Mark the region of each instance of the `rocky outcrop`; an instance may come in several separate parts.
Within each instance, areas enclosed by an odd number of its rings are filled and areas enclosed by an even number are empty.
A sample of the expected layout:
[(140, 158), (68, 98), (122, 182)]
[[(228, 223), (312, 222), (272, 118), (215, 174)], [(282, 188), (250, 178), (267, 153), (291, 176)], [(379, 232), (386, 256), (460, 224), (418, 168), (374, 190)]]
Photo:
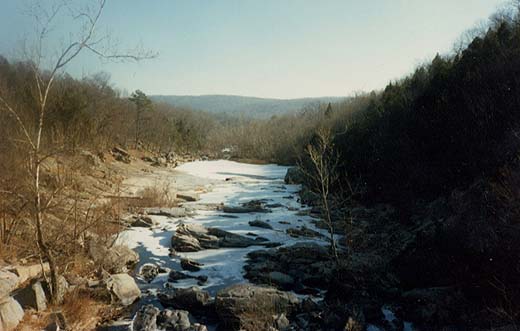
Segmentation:
[(247, 331), (268, 330), (277, 326), (277, 320), (281, 313), (287, 316), (297, 309), (299, 301), (293, 294), (276, 290), (276, 289), (268, 287), (263, 287), (247, 284), (238, 284), (222, 290), (217, 293), (215, 304), (216, 311), (222, 323), (225, 330), (243, 330)]
[(124, 306), (128, 306), (137, 300), (140, 296), (141, 292), (133, 278), (127, 274), (116, 274), (109, 277), (106, 282), (106, 287), (109, 292), (114, 303), (118, 303)]
[(292, 290), (305, 294), (309, 293), (311, 288), (326, 288), (328, 283), (332, 277), (334, 264), (331, 260), (327, 248), (314, 243), (300, 243), (292, 246), (275, 249), (255, 251), (248, 254), (248, 260), (247, 264), (244, 268), (246, 271), (245, 277), (254, 283), (272, 285), (285, 290)]
[(262, 241), (256, 240), (229, 232), (216, 228), (207, 228), (198, 224), (182, 224), (178, 226), (175, 234), (172, 238), (172, 246), (175, 251), (184, 252), (194, 252), (206, 249), (215, 249), (223, 247), (232, 248), (236, 248), (247, 247), (257, 245), (264, 245), (269, 244)]
[(177, 288), (169, 289), (158, 294), (158, 297), (161, 303), (165, 307), (171, 307), (175, 309), (181, 309), (190, 311), (191, 313), (204, 314), (211, 310), (211, 297), (208, 292), (204, 291), (197, 287), (192, 287), (188, 288)]

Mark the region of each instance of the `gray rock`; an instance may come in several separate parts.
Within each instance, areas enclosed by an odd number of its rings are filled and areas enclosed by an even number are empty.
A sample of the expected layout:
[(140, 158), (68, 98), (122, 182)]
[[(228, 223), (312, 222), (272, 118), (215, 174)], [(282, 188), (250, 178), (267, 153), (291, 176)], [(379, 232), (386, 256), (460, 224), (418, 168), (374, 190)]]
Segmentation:
[(204, 291), (197, 287), (192, 287), (188, 288), (182, 288), (170, 289), (164, 292), (159, 293), (158, 296), (159, 300), (163, 306), (167, 307), (171, 307), (177, 309), (183, 309), (187, 310), (191, 312), (204, 312), (211, 300), (211, 297), (208, 292)]
[(15, 274), (11, 272), (3, 270), (0, 270), (0, 301), (4, 298), (8, 297), (12, 291), (16, 288), (19, 283), (19, 277)]
[[(16, 274), (19, 278), (18, 285), (25, 283), (28, 280), (37, 278), (42, 276), (42, 267), (45, 273), (50, 272), (50, 267), (48, 262), (42, 263), (44, 264), (39, 263), (30, 265), (17, 265), (9, 267), (9, 271)], [(1, 293), (0, 296), (1, 298)]]
[(268, 229), (272, 229), (272, 227), (269, 223), (259, 220), (249, 221), (249, 225), (253, 227), (258, 227)]
[(132, 269), (139, 262), (139, 255), (128, 247), (123, 245), (117, 245), (109, 248), (102, 242), (95, 240), (90, 240), (88, 243), (88, 250), (89, 254), (96, 264), (97, 265), (109, 273), (124, 273)]
[(120, 304), (124, 306), (128, 306), (137, 300), (140, 296), (141, 292), (133, 278), (127, 274), (116, 274), (110, 276), (106, 282), (107, 288), (112, 297), (112, 301)]
[(132, 331), (157, 331), (157, 317), (159, 314), (159, 309), (151, 305), (147, 305), (140, 308), (135, 317), (132, 324)]
[(160, 269), (157, 265), (151, 264), (147, 263), (149, 264), (144, 264), (140, 269), (139, 273), (142, 278), (149, 283), (151, 282), (158, 276)]
[(174, 310), (166, 309), (160, 313), (157, 319), (158, 325), (161, 329), (167, 330), (178, 331), (188, 331), (192, 326), (189, 317), (189, 312), (184, 310)]
[(240, 284), (229, 287), (218, 292), (216, 298), (216, 311), (222, 322), (225, 329), (234, 331), (243, 330), (253, 331), (254, 330), (266, 330), (272, 327), (276, 327), (276, 316), (293, 312), (297, 307), (299, 303), (298, 299), (293, 294), (281, 291), (268, 287), (263, 287), (247, 284)]
[(4, 299), (0, 300), (0, 330), (7, 331), (11, 331), (15, 329), (23, 318), (24, 316), (24, 312), (22, 308), (18, 302), (11, 297), (9, 297)]

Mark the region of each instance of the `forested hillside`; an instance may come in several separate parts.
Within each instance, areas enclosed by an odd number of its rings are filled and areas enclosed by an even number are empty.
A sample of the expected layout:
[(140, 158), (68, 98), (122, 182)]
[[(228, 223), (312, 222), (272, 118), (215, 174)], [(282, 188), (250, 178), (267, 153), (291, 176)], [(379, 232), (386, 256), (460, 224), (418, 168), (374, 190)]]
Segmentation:
[(320, 104), (327, 104), (331, 102), (336, 102), (347, 98), (339, 97), (302, 98), (298, 99), (274, 99), (251, 97), (228, 95), (212, 95), (190, 96), (160, 95), (154, 95), (150, 98), (157, 102), (163, 102), (178, 107), (189, 108), (195, 110), (200, 110), (215, 114), (225, 114), (237, 117), (241, 117), (257, 119), (264, 119), (273, 116), (277, 116), (289, 113), (296, 113), (301, 111), (302, 109), (315, 107)]

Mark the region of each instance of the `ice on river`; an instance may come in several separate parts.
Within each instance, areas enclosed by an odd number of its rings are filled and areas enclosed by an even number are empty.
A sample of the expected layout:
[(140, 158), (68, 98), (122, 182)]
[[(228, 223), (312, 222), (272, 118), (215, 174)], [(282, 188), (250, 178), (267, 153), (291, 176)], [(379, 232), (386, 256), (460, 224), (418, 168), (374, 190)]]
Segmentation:
[[(251, 232), (275, 242), (290, 245), (300, 242), (313, 241), (325, 245), (329, 243), (324, 239), (292, 238), (286, 234), (286, 228), (305, 226), (326, 235), (325, 231), (317, 229), (311, 222), (312, 218), (308, 216), (298, 216), (297, 212), (304, 208), (298, 201), (297, 191), (301, 188), (297, 185), (286, 185), (283, 180), (288, 167), (273, 165), (254, 165), (221, 160), (217, 161), (200, 161), (183, 164), (175, 170), (198, 178), (206, 178), (211, 184), (210, 192), (201, 195), (201, 201), (185, 203), (184, 205), (197, 211), (195, 216), (181, 219), (174, 219), (158, 216), (152, 216), (160, 225), (154, 229), (140, 228), (132, 228), (122, 233), (119, 240), (140, 253), (140, 264), (153, 263), (170, 269), (181, 270), (179, 257), (188, 258), (204, 264), (201, 271), (188, 273), (194, 276), (204, 275), (208, 276), (208, 282), (202, 287), (213, 295), (220, 289), (235, 283), (245, 282), (243, 268), (248, 252), (264, 248), (258, 245), (247, 248), (232, 248), (207, 250), (191, 253), (178, 253), (177, 257), (169, 257), (169, 250), (172, 237), (179, 222), (198, 223), (208, 227), (217, 227), (224, 230), (243, 235)], [(234, 206), (247, 201), (265, 199), (267, 204), (275, 206), (270, 213), (231, 214), (234, 218), (224, 217), (224, 212), (213, 210), (204, 210), (203, 205), (219, 203)], [(139, 281), (142, 290), (153, 292), (163, 287), (167, 282), (168, 273), (159, 276), (150, 284)], [(274, 229), (251, 227), (248, 222), (256, 219), (268, 222)], [(186, 287), (196, 285), (195, 279), (171, 284), (176, 287)]]

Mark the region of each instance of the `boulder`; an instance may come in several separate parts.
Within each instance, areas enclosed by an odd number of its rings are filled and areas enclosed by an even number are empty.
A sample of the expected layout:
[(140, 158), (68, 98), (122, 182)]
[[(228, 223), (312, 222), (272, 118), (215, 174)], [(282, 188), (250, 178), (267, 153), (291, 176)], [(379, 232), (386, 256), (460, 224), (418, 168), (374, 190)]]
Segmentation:
[(130, 225), (132, 227), (145, 227), (149, 228), (154, 226), (156, 224), (150, 217), (146, 216), (137, 216), (132, 219)]
[(167, 307), (171, 307), (177, 309), (184, 309), (189, 311), (193, 313), (202, 313), (206, 311), (211, 300), (211, 297), (208, 292), (204, 291), (197, 287), (192, 287), (188, 288), (180, 288), (170, 289), (164, 292), (158, 294), (159, 300), (163, 306)]
[(197, 262), (189, 259), (181, 259), (181, 266), (183, 270), (186, 270), (194, 272), (200, 271), (203, 264)]
[(173, 310), (168, 309), (161, 311), (157, 319), (157, 323), (160, 329), (169, 330), (181, 331), (185, 331), (190, 330), (191, 324), (189, 317), (189, 312), (184, 310)]
[[(28, 280), (37, 278), (42, 276), (42, 268), (45, 273), (50, 273), (50, 268), (49, 263), (46, 262), (42, 264), (39, 263), (30, 265), (20, 265), (9, 267), (9, 271), (16, 274), (19, 278), (18, 285), (20, 285), (24, 283)], [(0, 295), (1, 298), (1, 292)]]
[(152, 305), (147, 305), (140, 308), (135, 317), (132, 324), (132, 331), (157, 331), (157, 317), (159, 314), (160, 310)]
[(152, 264), (144, 264), (140, 269), (139, 274), (145, 281), (149, 283), (151, 282), (157, 277), (161, 270), (159, 269), (161, 268), (156, 265)]
[(90, 240), (88, 243), (88, 250), (89, 254), (96, 264), (97, 265), (109, 273), (124, 273), (132, 269), (139, 262), (139, 255), (128, 247), (123, 245), (117, 245), (109, 248), (102, 242), (94, 240)]
[(297, 297), (291, 293), (281, 291), (268, 287), (263, 287), (247, 284), (238, 284), (219, 291), (216, 296), (216, 311), (222, 322), (225, 329), (234, 331), (243, 330), (247, 331), (266, 330), (272, 327), (276, 327), (276, 318), (281, 314), (287, 315), (295, 311), (299, 303)]
[(16, 293), (14, 297), (25, 310), (31, 308), (37, 311), (44, 311), (47, 307), (47, 298), (43, 287), (41, 281), (35, 281), (30, 284)]
[(127, 274), (119, 274), (111, 275), (108, 279), (106, 283), (107, 289), (111, 296), (113, 302), (119, 303), (124, 306), (128, 306), (137, 300), (140, 296), (141, 292), (133, 278)]
[(264, 221), (258, 220), (253, 220), (255, 221), (250, 221), (249, 224), (250, 226), (255, 227), (263, 228), (268, 229), (272, 229), (272, 226), (268, 223)]
[(23, 318), (24, 316), (24, 312), (22, 308), (18, 302), (14, 299), (12, 297), (8, 297), (8, 298), (0, 300), (0, 330), (5, 331), (11, 331), (15, 329)]
[(8, 297), (13, 290), (18, 286), (20, 282), (20, 278), (15, 274), (11, 272), (4, 270), (0, 270), (0, 301), (4, 298)]

